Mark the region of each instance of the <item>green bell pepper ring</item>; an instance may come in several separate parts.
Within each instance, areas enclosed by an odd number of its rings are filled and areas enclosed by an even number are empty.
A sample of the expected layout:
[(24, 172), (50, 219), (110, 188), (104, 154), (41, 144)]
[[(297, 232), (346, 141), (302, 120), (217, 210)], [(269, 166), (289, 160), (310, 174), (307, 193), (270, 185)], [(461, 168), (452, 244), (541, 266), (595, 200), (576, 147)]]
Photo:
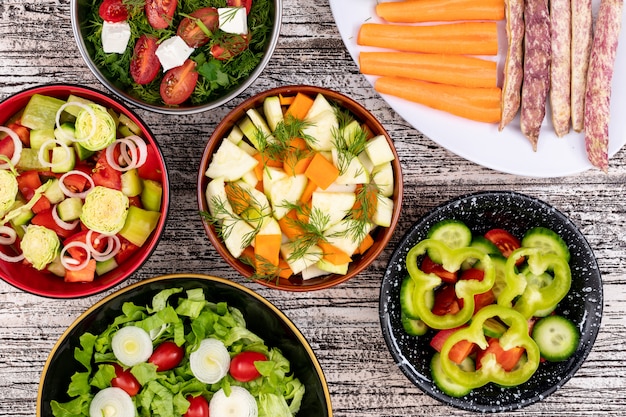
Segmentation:
[[(464, 328), (452, 334), (443, 345), (441, 352), (441, 365), (445, 373), (456, 383), (473, 388), (477, 388), (491, 382), (507, 387), (521, 384), (527, 381), (538, 368), (540, 361), (540, 351), (534, 340), (529, 336), (527, 319), (521, 314), (511, 308), (495, 305), (485, 306), (475, 314), (469, 327)], [(448, 356), (455, 343), (466, 340), (474, 343), (482, 349), (486, 349), (489, 345), (483, 332), (483, 324), (487, 319), (498, 316), (509, 327), (499, 339), (499, 343), (505, 351), (517, 347), (521, 347), (525, 349), (527, 360), (512, 370), (506, 372), (497, 361), (494, 354), (487, 354), (482, 358), (480, 369), (473, 371), (465, 371), (459, 368)]]
[[(474, 296), (485, 292), (492, 288), (495, 281), (495, 270), (491, 258), (479, 249), (471, 247), (452, 249), (440, 241), (432, 239), (424, 239), (408, 251), (406, 261), (407, 271), (415, 284), (414, 295), (416, 311), (422, 321), (432, 328), (439, 329), (447, 329), (457, 327), (469, 321), (472, 317), (475, 305)], [(442, 284), (442, 279), (432, 273), (425, 273), (418, 268), (418, 257), (430, 250), (435, 250), (441, 257), (443, 266), (447, 271), (454, 272), (460, 269), (462, 263), (468, 259), (479, 259), (484, 269), (484, 276), (482, 281), (472, 279), (460, 280), (455, 283), (455, 292), (458, 298), (463, 300), (463, 306), (460, 311), (454, 314), (436, 315), (431, 310), (431, 306), (427, 301), (433, 299), (435, 289)]]
[[(535, 248), (520, 248), (513, 252), (507, 260), (505, 268), (505, 276), (506, 286), (498, 298), (497, 303), (502, 306), (512, 307), (527, 318), (532, 317), (536, 312), (554, 307), (566, 296), (571, 286), (571, 271), (568, 263), (565, 258), (549, 253), (543, 253)], [(521, 257), (526, 257), (528, 266), (532, 274), (539, 275), (548, 271), (552, 272), (554, 278), (548, 285), (540, 287), (528, 283), (525, 275), (517, 272), (516, 263)]]

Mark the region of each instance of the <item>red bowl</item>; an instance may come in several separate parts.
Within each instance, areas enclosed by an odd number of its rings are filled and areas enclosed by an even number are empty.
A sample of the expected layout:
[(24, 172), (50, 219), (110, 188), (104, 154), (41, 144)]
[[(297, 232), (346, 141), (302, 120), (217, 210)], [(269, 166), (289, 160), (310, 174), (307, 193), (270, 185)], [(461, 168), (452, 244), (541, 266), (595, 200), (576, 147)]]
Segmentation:
[[(394, 204), (391, 223), (389, 227), (378, 227), (373, 234), (374, 243), (364, 254), (354, 256), (346, 275), (330, 274), (305, 280), (298, 274), (287, 279), (281, 278), (275, 280), (253, 279), (258, 283), (268, 287), (282, 290), (298, 292), (325, 289), (342, 283), (352, 278), (369, 266), (381, 253), (391, 238), (400, 216), (403, 192), (403, 182), (400, 162), (392, 140), (380, 122), (367, 110), (361, 105), (352, 99), (342, 94), (325, 88), (303, 85), (294, 85), (275, 88), (260, 93), (246, 100), (236, 107), (220, 122), (208, 141), (201, 160), (197, 184), (197, 195), (199, 206), (201, 212), (208, 212), (208, 205), (205, 195), (206, 188), (211, 179), (204, 175), (214, 153), (235, 124), (245, 115), (247, 110), (253, 108), (259, 109), (263, 107), (263, 102), (266, 97), (282, 95), (287, 96), (294, 95), (299, 92), (314, 96), (321, 93), (332, 103), (350, 112), (358, 120), (369, 128), (374, 135), (384, 135), (393, 152), (395, 157), (392, 163), (394, 178), (394, 188), (392, 198)], [(223, 259), (243, 276), (250, 278), (254, 276), (254, 270), (251, 266), (232, 256), (217, 233), (214, 226), (208, 222), (204, 221), (204, 228), (209, 239)]]
[(24, 108), (33, 94), (40, 94), (65, 99), (70, 93), (90, 100), (126, 115), (141, 128), (143, 136), (157, 151), (159, 158), (159, 169), (162, 174), (161, 180), (163, 187), (161, 210), (162, 214), (155, 230), (142, 247), (112, 271), (97, 277), (92, 282), (66, 283), (63, 279), (45, 271), (39, 271), (21, 262), (13, 263), (0, 260), (0, 279), (20, 289), (36, 295), (54, 298), (75, 298), (88, 296), (99, 293), (113, 287), (126, 279), (141, 267), (155, 249), (165, 226), (169, 207), (169, 185), (166, 167), (161, 151), (151, 131), (137, 115), (122, 103), (94, 89), (70, 84), (51, 84), (42, 86), (30, 88), (9, 97), (0, 103), (0, 125), (4, 125), (11, 117)]

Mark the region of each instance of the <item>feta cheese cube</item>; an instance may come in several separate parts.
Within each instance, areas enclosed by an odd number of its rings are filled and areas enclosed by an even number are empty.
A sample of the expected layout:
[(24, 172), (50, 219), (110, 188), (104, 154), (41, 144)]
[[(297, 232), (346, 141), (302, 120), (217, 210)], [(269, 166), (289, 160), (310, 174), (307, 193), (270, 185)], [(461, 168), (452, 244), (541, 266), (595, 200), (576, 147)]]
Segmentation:
[(226, 8), (218, 8), (219, 24), (219, 29), (228, 33), (244, 35), (248, 33), (247, 18), (245, 7), (228, 7)]
[(189, 47), (181, 37), (177, 36), (173, 36), (160, 44), (156, 50), (156, 54), (160, 62), (164, 72), (172, 68), (180, 66), (186, 61), (193, 52), (194, 48)]
[(120, 54), (125, 52), (127, 46), (130, 38), (131, 32), (129, 24), (126, 21), (113, 23), (105, 21), (104, 20), (101, 35), (103, 50), (106, 53), (116, 53)]

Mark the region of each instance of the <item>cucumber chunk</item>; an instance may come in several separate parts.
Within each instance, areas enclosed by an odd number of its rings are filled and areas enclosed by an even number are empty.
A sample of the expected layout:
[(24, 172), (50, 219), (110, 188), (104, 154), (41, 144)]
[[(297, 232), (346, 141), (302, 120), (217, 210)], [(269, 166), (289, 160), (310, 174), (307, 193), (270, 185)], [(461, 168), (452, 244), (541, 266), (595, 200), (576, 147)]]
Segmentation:
[[(445, 373), (441, 365), (440, 358), (440, 353), (436, 352), (431, 359), (431, 367), (430, 365), (433, 380), (437, 387), (446, 394), (452, 397), (461, 397), (470, 393), (472, 389), (455, 382)], [(474, 364), (471, 358), (467, 357), (459, 366), (468, 371), (474, 370)]]
[(429, 327), (420, 319), (414, 319), (407, 316), (401, 312), (401, 321), (403, 328), (408, 335), (413, 336), (422, 336), (427, 332)]
[(540, 350), (542, 357), (549, 361), (563, 361), (569, 358), (576, 350), (579, 344), (580, 334), (573, 322), (565, 317), (558, 315), (550, 315), (539, 320), (533, 327), (532, 336)]
[[(446, 219), (437, 223), (431, 227), (426, 238), (437, 240), (443, 243), (452, 249), (455, 249), (469, 246), (472, 241), (472, 232), (462, 221), (451, 219)], [(429, 250), (428, 255), (434, 262), (442, 264), (441, 256), (433, 250)]]
[(536, 227), (527, 231), (522, 239), (521, 243), (523, 247), (530, 247), (539, 248), (542, 252), (555, 254), (563, 258), (569, 262), (570, 258), (570, 254), (569, 249), (565, 241), (555, 232), (550, 229), (543, 227)]

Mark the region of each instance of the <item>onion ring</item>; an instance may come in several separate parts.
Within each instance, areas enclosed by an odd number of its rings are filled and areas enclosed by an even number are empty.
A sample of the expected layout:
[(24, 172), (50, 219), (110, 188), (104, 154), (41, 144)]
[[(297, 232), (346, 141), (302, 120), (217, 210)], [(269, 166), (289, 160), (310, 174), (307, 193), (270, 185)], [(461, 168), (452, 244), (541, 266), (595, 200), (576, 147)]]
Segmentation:
[(53, 144), (58, 145), (64, 149), (66, 153), (66, 158), (62, 161), (57, 162), (60, 163), (64, 163), (71, 158), (71, 152), (68, 146), (64, 143), (55, 139), (47, 139), (41, 146), (38, 153), (38, 159), (41, 165), (45, 167), (53, 167), (54, 163), (44, 160), (44, 153), (48, 150), (49, 146)]
[(58, 214), (57, 209), (57, 205), (59, 204), (55, 204), (52, 209), (52, 217), (55, 222), (55, 224), (65, 230), (71, 230), (75, 228), (79, 221), (80, 220), (75, 220), (71, 222), (66, 222), (61, 219)]
[[(0, 245), (7, 246), (11, 245), (15, 242), (17, 238), (17, 234), (15, 230), (8, 226), (0, 226)], [(10, 256), (2, 251), (0, 251), (0, 259), (6, 262), (10, 262), (14, 263), (22, 261), (24, 259), (24, 255), (22, 254), (14, 256)]]
[(65, 132), (60, 129), (62, 131), (61, 135), (67, 139), (73, 142), (83, 142), (88, 140), (95, 135), (97, 127), (96, 124), (96, 116), (94, 110), (86, 104), (79, 102), (69, 102), (62, 105), (59, 109), (56, 114), (55, 122), (56, 126), (60, 127), (60, 117), (64, 109), (70, 106), (77, 106), (84, 110), (88, 112), (92, 120), (92, 126), (89, 135), (79, 140), (79, 139), (75, 137), (71, 137), (67, 136)]
[[(69, 197), (76, 197), (84, 199), (89, 191), (95, 187), (93, 180), (89, 175), (79, 170), (72, 170), (62, 175), (59, 179), (59, 185), (64, 194)], [(90, 184), (90, 188), (85, 191), (78, 193), (73, 192), (66, 187), (64, 183), (65, 178), (70, 175), (78, 175), (82, 176), (86, 178)]]
[(96, 245), (101, 237), (105, 237), (107, 239), (107, 243), (106, 250), (101, 252), (96, 249), (92, 244), (92, 236), (94, 232), (93, 230), (89, 230), (86, 236), (86, 243), (90, 251), (92, 256), (95, 260), (100, 262), (108, 260), (112, 258), (120, 251), (121, 247), (121, 242), (117, 235), (108, 235), (99, 233), (99, 235), (96, 239)]
[[(74, 241), (65, 245), (61, 251), (60, 257), (62, 265), (68, 270), (77, 271), (82, 269), (86, 267), (91, 259), (91, 255), (88, 247), (86, 243), (78, 241)], [(66, 257), (65, 254), (69, 248), (73, 247), (78, 247), (84, 250), (86, 254), (85, 261), (81, 262), (71, 257)]]
[(10, 163), (0, 163), (0, 169), (9, 169), (17, 164), (21, 156), (22, 151), (23, 147), (22, 143), (19, 137), (16, 132), (9, 128), (4, 126), (0, 126), (0, 131), (7, 133), (9, 137), (13, 140), (14, 146), (14, 150), (12, 158), (10, 159)]

